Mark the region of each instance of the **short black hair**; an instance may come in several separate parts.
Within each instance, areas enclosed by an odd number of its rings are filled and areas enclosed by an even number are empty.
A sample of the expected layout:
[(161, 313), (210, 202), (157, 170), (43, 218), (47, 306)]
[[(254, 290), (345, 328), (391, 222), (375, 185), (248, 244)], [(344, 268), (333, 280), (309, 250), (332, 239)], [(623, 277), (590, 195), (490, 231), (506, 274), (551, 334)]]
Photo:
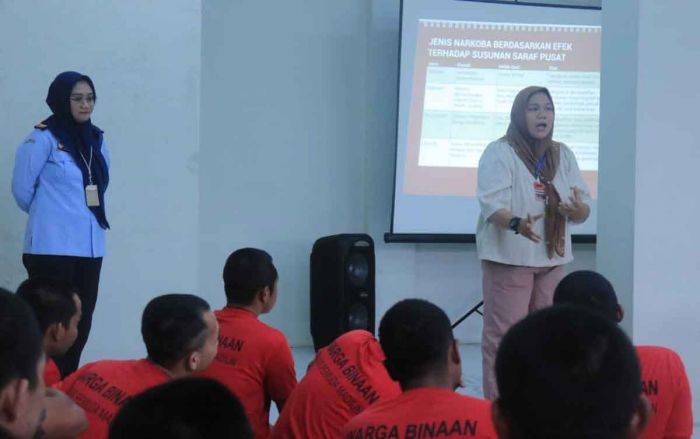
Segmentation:
[(385, 365), (391, 377), (400, 383), (402, 387), (410, 380), (422, 377), (432, 371), (446, 368), (448, 351), (450, 344), (454, 339), (450, 323), (448, 318), (442, 309), (426, 300), (418, 299), (405, 299), (392, 306), (384, 315), (380, 323), (379, 332), (379, 340), (386, 357)]
[(143, 313), (141, 331), (147, 350), (149, 359), (164, 367), (170, 367), (189, 353), (201, 348), (204, 344), (207, 336), (207, 327), (204, 317), (204, 313), (210, 310), (209, 304), (201, 298), (191, 294), (166, 294), (152, 299), (145, 308)]
[(62, 324), (67, 328), (71, 319), (78, 311), (73, 297), (77, 292), (70, 282), (54, 278), (42, 277), (36, 277), (28, 279), (21, 283), (17, 290), (16, 294), (27, 302), (33, 310), (39, 324), (41, 332), (45, 334), (47, 329), (52, 325), (58, 323)]
[(220, 383), (212, 379), (191, 377), (171, 381), (148, 390), (138, 395), (126, 403), (120, 410), (110, 426), (109, 439), (169, 438), (174, 439), (236, 438), (245, 439), (253, 438), (252, 430), (243, 406), (236, 396)]
[(249, 305), (253, 300), (257, 292), (266, 287), (273, 289), (278, 277), (278, 273), (269, 254), (263, 250), (252, 248), (243, 248), (233, 252), (227, 259), (223, 271), (223, 278), (225, 291), (228, 303), (242, 305)]
[(555, 306), (533, 313), (512, 327), (502, 339), (496, 358), (496, 376), (500, 396), (496, 403), (502, 415), (507, 421), (512, 438), (589, 439), (607, 439), (620, 438), (627, 430), (641, 399), (641, 383), (640, 368), (634, 347), (628, 338), (617, 325), (600, 315), (579, 307)]
[(43, 356), (42, 336), (38, 323), (29, 305), (22, 299), (4, 288), (0, 288), (0, 360), (0, 389), (4, 388), (8, 383), (15, 379), (28, 379), (30, 389), (35, 389), (40, 379), (37, 372), (39, 362)]
[(593, 311), (600, 313), (612, 321), (617, 321), (618, 301), (615, 291), (611, 283), (602, 275), (594, 271), (582, 270), (573, 272), (569, 274), (561, 280), (555, 290), (553, 301), (554, 305), (565, 304), (581, 306)]

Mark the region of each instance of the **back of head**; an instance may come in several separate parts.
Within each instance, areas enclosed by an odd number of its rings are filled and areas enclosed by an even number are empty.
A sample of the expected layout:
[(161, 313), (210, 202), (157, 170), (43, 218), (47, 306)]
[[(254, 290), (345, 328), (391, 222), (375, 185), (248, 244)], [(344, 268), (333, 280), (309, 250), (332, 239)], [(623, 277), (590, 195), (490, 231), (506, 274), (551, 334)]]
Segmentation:
[(32, 278), (26, 280), (18, 287), (17, 295), (26, 301), (32, 309), (38, 321), (41, 332), (44, 334), (50, 325), (58, 323), (63, 324), (66, 329), (69, 325), (70, 319), (78, 312), (73, 295), (77, 293), (75, 289), (69, 282), (52, 278)]
[(253, 248), (243, 248), (233, 252), (227, 259), (223, 272), (224, 287), (228, 303), (238, 305), (249, 305), (253, 300), (257, 292), (267, 287), (273, 290), (278, 277), (277, 271), (273, 263), (272, 257), (265, 251)]
[(38, 366), (43, 354), (42, 341), (42, 335), (33, 312), (25, 301), (5, 289), (0, 288), (0, 360), (0, 389), (4, 389), (7, 384), (16, 379), (27, 379), (32, 390), (39, 383)]
[(214, 380), (203, 378), (183, 378), (152, 388), (136, 396), (123, 406), (111, 424), (109, 434), (110, 439), (168, 438), (178, 439), (233, 438), (248, 439), (254, 437), (242, 404), (226, 387)]
[(500, 414), (505, 421), (510, 438), (531, 438), (604, 439), (621, 438), (628, 430), (634, 415), (640, 404), (641, 390), (640, 370), (635, 350), (626, 335), (612, 322), (599, 315), (577, 307), (557, 306), (534, 313), (511, 328), (503, 339), (498, 351), (496, 363), (496, 375), (500, 396), (496, 404)]
[(386, 312), (381, 321), (379, 329), (380, 344), (386, 356), (385, 365), (391, 377), (400, 383), (403, 389), (408, 381), (424, 377), (430, 373), (440, 373), (446, 371), (446, 363), (449, 347), (454, 338), (449, 320), (444, 312), (437, 306), (427, 301), (419, 299), (406, 299), (395, 304)]
[(618, 303), (617, 296), (613, 287), (609, 281), (603, 276), (596, 272), (583, 270), (573, 272), (564, 277), (558, 285), (555, 291), (553, 301), (554, 305), (571, 305), (584, 307), (590, 310), (600, 313), (607, 318), (616, 322), (618, 318)]
[(201, 298), (190, 294), (168, 294), (153, 298), (143, 311), (141, 332), (147, 349), (149, 359), (166, 368), (170, 367), (183, 358), (190, 352), (200, 349), (204, 344), (208, 335), (208, 328), (203, 314), (211, 309), (207, 302)]

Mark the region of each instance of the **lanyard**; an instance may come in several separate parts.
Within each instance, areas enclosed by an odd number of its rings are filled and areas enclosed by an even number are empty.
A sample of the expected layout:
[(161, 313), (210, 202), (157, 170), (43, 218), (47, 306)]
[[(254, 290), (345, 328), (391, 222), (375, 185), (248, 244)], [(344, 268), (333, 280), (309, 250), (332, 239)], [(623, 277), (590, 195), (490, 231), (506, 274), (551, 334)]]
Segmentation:
[(536, 180), (539, 180), (539, 175), (542, 168), (545, 162), (546, 156), (546, 152), (545, 152), (537, 165), (536, 164), (535, 171), (535, 176)]
[(86, 160), (81, 150), (79, 153), (81, 157), (87, 168), (89, 180), (89, 185), (93, 185), (92, 175), (91, 170), (91, 165), (93, 157), (93, 150), (94, 149), (90, 148), (90, 155), (89, 162)]

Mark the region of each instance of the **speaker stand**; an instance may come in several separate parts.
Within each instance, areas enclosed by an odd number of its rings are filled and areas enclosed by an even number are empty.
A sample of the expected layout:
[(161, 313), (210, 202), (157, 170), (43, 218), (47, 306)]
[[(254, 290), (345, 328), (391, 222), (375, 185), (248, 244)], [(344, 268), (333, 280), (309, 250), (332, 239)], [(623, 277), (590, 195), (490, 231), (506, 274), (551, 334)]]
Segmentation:
[(483, 316), (483, 314), (480, 310), (480, 309), (483, 305), (483, 300), (482, 300), (468, 311), (453, 324), (451, 325), (452, 329), (456, 328), (457, 326), (470, 316), (475, 313), (479, 313), (478, 314)]

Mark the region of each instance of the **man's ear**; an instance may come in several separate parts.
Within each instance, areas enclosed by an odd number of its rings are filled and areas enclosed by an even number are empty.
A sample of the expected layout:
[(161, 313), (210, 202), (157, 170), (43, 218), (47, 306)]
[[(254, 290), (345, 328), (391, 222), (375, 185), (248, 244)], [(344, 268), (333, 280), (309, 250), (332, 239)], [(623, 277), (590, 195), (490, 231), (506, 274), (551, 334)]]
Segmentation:
[(461, 357), (459, 351), (459, 345), (456, 339), (451, 342), (449, 347), (447, 356), (448, 358), (448, 362), (447, 366), (449, 375), (452, 382), (452, 388), (456, 389), (464, 386), (462, 376)]
[(618, 304), (617, 306), (616, 315), (617, 323), (621, 323), (624, 318), (624, 309), (622, 305)]
[(64, 337), (67, 330), (63, 324), (59, 322), (51, 324), (48, 328), (46, 332), (49, 336), (49, 340), (54, 343), (58, 343)]
[(271, 300), (272, 296), (272, 291), (269, 286), (265, 286), (262, 290), (261, 288), (260, 298), (262, 303), (266, 304)]
[(201, 361), (201, 354), (197, 351), (191, 351), (186, 358), (186, 362), (185, 367), (188, 372), (192, 373), (198, 371)]
[(459, 350), (459, 344), (458, 340), (454, 339), (453, 338), (448, 355), (450, 359), (450, 362), (461, 367), (461, 358)]
[(500, 399), (498, 399), (492, 403), (491, 408), (491, 413), (493, 424), (495, 428), (498, 438), (503, 439), (507, 439), (511, 437), (510, 433), (510, 429), (507, 418), (504, 413), (501, 407)]
[(4, 419), (11, 422), (16, 420), (22, 411), (23, 406), (26, 405), (29, 392), (29, 381), (26, 379), (12, 379), (0, 393), (0, 411)]
[(626, 437), (629, 439), (635, 439), (641, 437), (641, 436), (649, 422), (651, 414), (651, 405), (648, 399), (642, 395), (638, 405), (632, 417)]

